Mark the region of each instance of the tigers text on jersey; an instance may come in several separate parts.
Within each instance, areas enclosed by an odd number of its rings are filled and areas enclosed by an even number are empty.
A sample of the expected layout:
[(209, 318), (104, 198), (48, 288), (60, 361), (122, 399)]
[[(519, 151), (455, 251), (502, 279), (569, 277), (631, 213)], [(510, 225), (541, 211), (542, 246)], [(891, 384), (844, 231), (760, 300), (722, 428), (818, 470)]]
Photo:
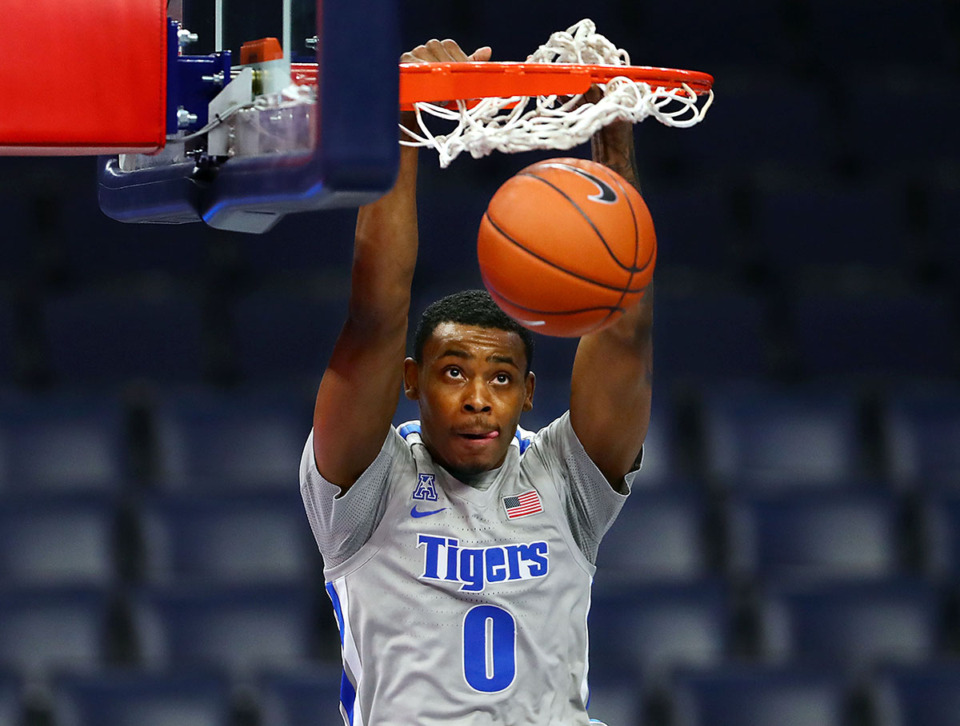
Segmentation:
[(519, 431), (502, 466), (468, 486), (434, 463), (422, 443), (416, 422), (391, 430), (378, 457), (345, 494), (321, 477), (316, 467), (310, 434), (301, 465), (301, 490), (310, 524), (325, 562), (325, 576), (340, 630), (344, 670), (341, 708), (345, 723), (355, 726), (587, 726), (587, 618), (597, 544), (624, 504), (625, 495), (616, 493), (586, 454), (565, 415), (535, 435)]

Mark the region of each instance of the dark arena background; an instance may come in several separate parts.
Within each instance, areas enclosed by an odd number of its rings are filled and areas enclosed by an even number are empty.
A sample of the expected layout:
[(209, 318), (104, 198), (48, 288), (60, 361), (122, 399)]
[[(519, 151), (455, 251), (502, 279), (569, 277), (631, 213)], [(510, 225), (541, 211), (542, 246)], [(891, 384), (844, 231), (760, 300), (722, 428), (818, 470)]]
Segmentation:
[[(960, 207), (960, 6), (949, 0), (773, 0), (646, 2), (431, 3), (402, 2), (402, 46), (452, 36), (468, 50), (491, 44), (495, 60), (521, 60), (551, 34), (587, 16), (636, 63), (712, 72), (717, 100), (699, 127), (672, 130), (649, 119), (635, 128), (641, 183), (658, 232), (654, 409), (644, 466), (622, 515), (601, 547), (591, 620), (593, 716), (615, 726), (951, 726), (960, 720)], [(116, 223), (98, 209), (96, 158), (0, 158), (0, 726), (324, 726), (338, 723), (339, 640), (296, 482), (314, 393), (345, 311), (355, 209), (291, 214), (262, 236), (219, 231), (202, 224), (156, 225)], [(419, 261), (413, 315), (442, 293), (480, 285), (475, 246), (480, 217), (495, 189), (517, 170), (537, 159), (590, 152), (581, 149), (460, 159), (442, 171), (432, 151), (421, 152)], [(535, 408), (520, 424), (533, 430), (565, 410), (573, 341), (539, 338)], [(267, 18), (237, 33), (279, 35)], [(208, 39), (211, 15), (206, 9), (192, 30)], [(257, 12), (230, 2), (231, 23)], [(364, 114), (361, 105), (330, 113)], [(416, 416), (402, 404), (397, 421)]]

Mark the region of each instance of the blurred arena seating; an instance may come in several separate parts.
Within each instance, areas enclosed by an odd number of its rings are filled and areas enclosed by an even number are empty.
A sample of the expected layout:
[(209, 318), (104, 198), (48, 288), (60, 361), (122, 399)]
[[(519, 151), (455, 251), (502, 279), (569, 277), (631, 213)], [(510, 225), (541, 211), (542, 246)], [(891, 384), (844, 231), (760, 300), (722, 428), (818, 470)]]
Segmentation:
[[(751, 0), (731, 5), (698, 0), (645, 4), (616, 0), (595, 9), (539, 0), (516, 8), (506, 23), (499, 5), (405, 2), (403, 43), (453, 36), (471, 49), (489, 43), (498, 59), (519, 59), (549, 35), (587, 15), (638, 64), (689, 67), (715, 74), (717, 101), (701, 126), (684, 131), (646, 121), (635, 129), (642, 184), (658, 233), (655, 397), (643, 468), (633, 481), (634, 492), (600, 549), (591, 619), (591, 715), (615, 726), (955, 726), (960, 720), (960, 147), (955, 141), (960, 99), (960, 11), (948, 0)], [(301, 726), (340, 723), (337, 622), (323, 592), (322, 567), (298, 496), (298, 465), (310, 423), (313, 395), (346, 309), (354, 215), (349, 209), (290, 216), (262, 237), (228, 233), (197, 225), (129, 226), (109, 220), (98, 210), (94, 160), (2, 158), (0, 193), (0, 726)], [(414, 315), (440, 294), (481, 285), (473, 247), (480, 216), (497, 186), (525, 165), (549, 156), (590, 154), (578, 150), (458, 160), (444, 171), (427, 151), (421, 163), (421, 252), (414, 292)], [(535, 430), (566, 409), (573, 340), (539, 339), (535, 407), (520, 423)], [(415, 407), (402, 400), (398, 421), (416, 416)]]

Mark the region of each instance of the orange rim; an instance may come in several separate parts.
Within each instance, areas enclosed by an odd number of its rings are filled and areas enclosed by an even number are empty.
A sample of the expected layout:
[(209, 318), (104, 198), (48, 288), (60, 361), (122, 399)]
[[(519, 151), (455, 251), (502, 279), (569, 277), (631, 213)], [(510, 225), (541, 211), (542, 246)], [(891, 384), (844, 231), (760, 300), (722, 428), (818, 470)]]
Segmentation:
[[(551, 95), (572, 95), (586, 92), (592, 84), (608, 82), (619, 76), (657, 88), (674, 89), (688, 87), (698, 95), (709, 93), (715, 81), (711, 75), (697, 71), (647, 66), (615, 66), (551, 63), (495, 62), (400, 63), (399, 95), (401, 108), (410, 109), (415, 102), (446, 102), (458, 99)], [(316, 84), (316, 64), (302, 63), (291, 66), (294, 83)]]

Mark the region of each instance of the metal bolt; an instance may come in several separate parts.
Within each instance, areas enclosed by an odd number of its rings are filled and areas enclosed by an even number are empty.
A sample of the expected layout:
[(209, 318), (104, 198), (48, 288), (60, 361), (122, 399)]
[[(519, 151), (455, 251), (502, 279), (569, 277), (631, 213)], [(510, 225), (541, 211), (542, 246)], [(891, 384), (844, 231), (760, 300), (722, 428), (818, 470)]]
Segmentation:
[(178, 128), (186, 128), (197, 122), (198, 118), (196, 114), (191, 113), (183, 107), (179, 107), (177, 111), (177, 118)]
[(197, 34), (183, 28), (178, 31), (178, 42), (181, 47), (197, 42), (198, 38)]
[(210, 75), (205, 75), (201, 76), (201, 80), (206, 83), (209, 83), (218, 86), (223, 86), (225, 76), (222, 70)]

